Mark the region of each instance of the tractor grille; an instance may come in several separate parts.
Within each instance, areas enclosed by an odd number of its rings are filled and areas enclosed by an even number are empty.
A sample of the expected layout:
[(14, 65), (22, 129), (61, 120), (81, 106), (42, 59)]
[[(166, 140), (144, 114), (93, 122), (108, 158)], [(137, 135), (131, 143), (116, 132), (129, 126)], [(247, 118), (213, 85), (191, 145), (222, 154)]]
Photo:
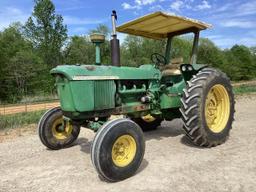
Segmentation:
[(94, 82), (94, 106), (95, 110), (105, 109), (114, 108), (115, 106), (115, 98), (116, 86), (113, 80), (99, 80)]

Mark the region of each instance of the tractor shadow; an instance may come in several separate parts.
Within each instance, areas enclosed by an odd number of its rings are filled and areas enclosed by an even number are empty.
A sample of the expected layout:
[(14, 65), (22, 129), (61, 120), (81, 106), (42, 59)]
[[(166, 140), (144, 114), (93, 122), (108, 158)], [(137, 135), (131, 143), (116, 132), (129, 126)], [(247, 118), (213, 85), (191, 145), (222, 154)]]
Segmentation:
[(74, 144), (73, 146), (79, 145), (80, 147), (80, 151), (81, 151), (87, 154), (90, 154), (90, 150), (92, 142), (90, 140), (89, 142), (87, 138), (78, 138)]
[(152, 139), (157, 140), (161, 140), (164, 138), (170, 137), (174, 137), (185, 134), (182, 127), (182, 123), (181, 119), (175, 119), (171, 121), (166, 121), (162, 122), (161, 126), (159, 126), (156, 130), (148, 131), (144, 131), (145, 140), (150, 140)]
[(136, 173), (137, 174), (143, 171), (148, 165), (149, 164), (147, 160), (144, 158), (141, 163), (141, 164)]
[(196, 146), (186, 135), (184, 130), (183, 129), (183, 125), (182, 120), (177, 118), (171, 121), (166, 121), (162, 122), (161, 126), (160, 126), (155, 130), (148, 131), (144, 131), (145, 140), (152, 140), (150, 139), (160, 140), (164, 138), (171, 137), (176, 137), (180, 135), (183, 135), (180, 140), (181, 143), (189, 147), (201, 149), (205, 148), (204, 147)]
[[(176, 137), (182, 135), (183, 135), (180, 140), (181, 143), (189, 147), (198, 148), (202, 149), (201, 148), (203, 147), (195, 146), (187, 137), (183, 129), (183, 125), (181, 119), (175, 119), (171, 121), (166, 121), (162, 122), (161, 126), (160, 126), (155, 130), (148, 131), (144, 131), (145, 140), (147, 141), (150, 140), (161, 140), (164, 138), (172, 137)], [(87, 138), (81, 137), (76, 140), (71, 147), (74, 146), (79, 145), (80, 147), (80, 151), (81, 151), (87, 154), (90, 154), (90, 150), (92, 143), (92, 141), (89, 141)], [(143, 162), (141, 163), (146, 165), (144, 166), (141, 167), (146, 167), (148, 163), (147, 162)]]

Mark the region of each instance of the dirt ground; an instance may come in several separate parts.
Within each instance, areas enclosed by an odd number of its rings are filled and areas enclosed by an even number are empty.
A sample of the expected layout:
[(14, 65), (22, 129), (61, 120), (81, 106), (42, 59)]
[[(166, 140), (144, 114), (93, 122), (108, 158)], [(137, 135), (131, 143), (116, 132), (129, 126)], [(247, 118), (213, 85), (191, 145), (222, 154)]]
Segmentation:
[(209, 149), (194, 147), (183, 134), (181, 121), (178, 118), (170, 122), (163, 122), (161, 127), (155, 131), (145, 133), (146, 143), (146, 152), (141, 166), (136, 175), (126, 180), (115, 183), (107, 183), (100, 180), (91, 163), (90, 156), (90, 147), (94, 134), (91, 130), (82, 129), (79, 139), (72, 147), (58, 151), (47, 150), (40, 142), (34, 131), (29, 131), (24, 134), (21, 131), (16, 138), (11, 137), (12, 131), (0, 137), (7, 137), (7, 139), (2, 139), (0, 145), (0, 192), (17, 191), (26, 191), (30, 192), (39, 191), (43, 192), (50, 191), (86, 191), (90, 192), (99, 191), (123, 191), (127, 192), (144, 191), (151, 192), (168, 191), (181, 192), (185, 191), (206, 192), (214, 191), (219, 192), (227, 192), (231, 191), (244, 192), (251, 192), (256, 191), (256, 96), (238, 97), (236, 103), (236, 119), (231, 132), (230, 138), (225, 144)]
[(60, 105), (60, 103), (58, 102), (49, 102), (51, 103), (47, 103), (29, 104), (23, 104), (15, 106), (0, 106), (0, 115), (6, 115), (25, 112), (30, 112), (34, 111), (43, 110), (49, 109)]

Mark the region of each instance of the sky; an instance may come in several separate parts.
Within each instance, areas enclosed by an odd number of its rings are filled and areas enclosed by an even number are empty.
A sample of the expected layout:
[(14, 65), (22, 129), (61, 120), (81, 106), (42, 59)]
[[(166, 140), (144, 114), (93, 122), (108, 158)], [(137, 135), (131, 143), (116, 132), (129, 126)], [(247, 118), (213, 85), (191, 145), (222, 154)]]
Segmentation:
[[(243, 44), (247, 46), (256, 46), (256, 0), (104, 0), (53, 0), (57, 13), (62, 15), (64, 18), (64, 23), (68, 26), (68, 35), (80, 35), (87, 34), (90, 29), (94, 29), (98, 24), (104, 24), (111, 27), (111, 23), (110, 16), (113, 9), (117, 10), (118, 18), (117, 24), (118, 25), (149, 13), (157, 11), (162, 11), (174, 14), (188, 17), (200, 20), (213, 25), (211, 29), (201, 32), (201, 36), (211, 39), (215, 44), (221, 48), (229, 48), (236, 44)], [(32, 13), (34, 2), (33, 0), (0, 0), (0, 31), (7, 27), (13, 22), (18, 21), (25, 23), (27, 19)], [(119, 38), (122, 42), (125, 37), (123, 34), (119, 34)]]

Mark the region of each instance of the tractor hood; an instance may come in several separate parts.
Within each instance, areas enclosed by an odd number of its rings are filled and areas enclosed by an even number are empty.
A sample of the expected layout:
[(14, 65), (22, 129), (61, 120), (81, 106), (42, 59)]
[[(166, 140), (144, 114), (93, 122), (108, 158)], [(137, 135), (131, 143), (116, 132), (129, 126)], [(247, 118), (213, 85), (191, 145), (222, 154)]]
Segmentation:
[(52, 69), (50, 73), (54, 75), (56, 74), (60, 74), (64, 76), (69, 80), (91, 80), (124, 79), (159, 79), (161, 78), (161, 74), (159, 70), (157, 69), (152, 65), (143, 65), (137, 68), (135, 67), (124, 67), (126, 66), (121, 67), (97, 65), (61, 65), (54, 68)]

